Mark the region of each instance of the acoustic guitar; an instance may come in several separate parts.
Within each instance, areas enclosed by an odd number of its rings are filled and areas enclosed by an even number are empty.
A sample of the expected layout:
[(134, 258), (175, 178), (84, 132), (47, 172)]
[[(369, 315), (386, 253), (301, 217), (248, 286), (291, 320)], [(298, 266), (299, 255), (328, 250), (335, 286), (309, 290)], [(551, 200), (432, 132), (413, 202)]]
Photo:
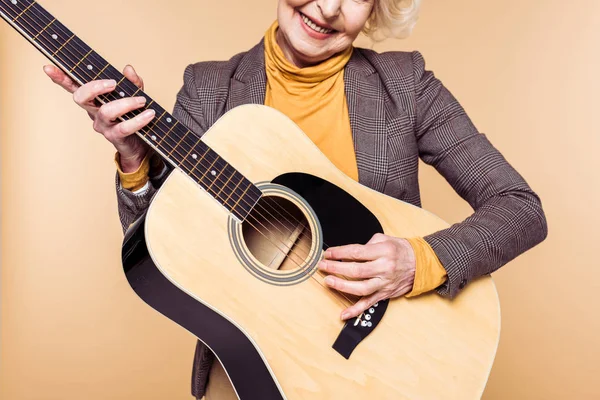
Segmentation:
[[(55, 18), (33, 0), (0, 0), (0, 15), (79, 85), (97, 79), (116, 79), (116, 90), (99, 98), (102, 103), (127, 96), (147, 96), (146, 107), (156, 110), (156, 119), (137, 134), (175, 168), (155, 196), (146, 213), (127, 230), (122, 250), (124, 272), (132, 288), (146, 303), (202, 340), (219, 358), (240, 399), (474, 399), (482, 396), (499, 341), (500, 313), (497, 292), (489, 275), (473, 282), (452, 302), (435, 294), (381, 301), (358, 317), (345, 322), (339, 319), (340, 312), (356, 299), (327, 288), (317, 265), (327, 247), (368, 241), (377, 231), (397, 237), (422, 236), (447, 227), (447, 223), (429, 212), (367, 188), (341, 173), (291, 120), (279, 112), (261, 105), (238, 106), (219, 119), (200, 139), (131, 82)], [(127, 120), (144, 110), (138, 110), (122, 117)]]

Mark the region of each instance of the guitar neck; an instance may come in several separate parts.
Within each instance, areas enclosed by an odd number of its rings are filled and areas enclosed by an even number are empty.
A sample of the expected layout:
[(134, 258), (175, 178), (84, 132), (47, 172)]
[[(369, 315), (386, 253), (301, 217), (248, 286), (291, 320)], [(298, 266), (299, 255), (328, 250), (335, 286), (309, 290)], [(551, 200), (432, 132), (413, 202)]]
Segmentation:
[(147, 109), (155, 110), (155, 117), (152, 122), (137, 133), (144, 141), (167, 161), (187, 174), (210, 194), (238, 219), (244, 220), (260, 196), (260, 191), (240, 173), (203, 142), (189, 129), (182, 124), (121, 73), (53, 16), (38, 3), (31, 0), (0, 0), (0, 15), (5, 20), (49, 59), (80, 85), (99, 79), (114, 79), (117, 83), (115, 90), (107, 94), (99, 96), (99, 101), (105, 103), (125, 97), (143, 96), (147, 99), (145, 107), (126, 114), (120, 119), (129, 120)]

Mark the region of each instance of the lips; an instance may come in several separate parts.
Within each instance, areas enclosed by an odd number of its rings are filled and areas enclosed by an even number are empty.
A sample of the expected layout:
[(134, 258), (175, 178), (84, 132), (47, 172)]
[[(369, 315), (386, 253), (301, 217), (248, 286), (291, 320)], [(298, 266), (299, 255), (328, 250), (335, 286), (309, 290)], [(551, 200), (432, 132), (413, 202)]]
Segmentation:
[(305, 25), (314, 31), (323, 34), (329, 34), (335, 32), (335, 30), (321, 26), (311, 19), (305, 15), (303, 13), (299, 12), (301, 18)]

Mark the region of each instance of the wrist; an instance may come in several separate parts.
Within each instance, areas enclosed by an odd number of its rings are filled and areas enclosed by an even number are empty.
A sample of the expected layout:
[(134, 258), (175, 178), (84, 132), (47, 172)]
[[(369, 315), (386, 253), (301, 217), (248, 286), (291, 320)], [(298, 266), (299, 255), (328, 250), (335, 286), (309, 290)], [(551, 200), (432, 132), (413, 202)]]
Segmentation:
[[(150, 161), (149, 162), (150, 154), (148, 151), (135, 171), (124, 171), (123, 164), (120, 153), (115, 153), (115, 161), (121, 185), (125, 189), (135, 192), (146, 185), (149, 179)], [(136, 168), (133, 165), (131, 168)], [(135, 162), (131, 164), (135, 165)]]
[(131, 173), (137, 171), (140, 167), (148, 152), (148, 149), (142, 154), (136, 154), (125, 156), (119, 152), (119, 158), (118, 158), (121, 171), (124, 173)]

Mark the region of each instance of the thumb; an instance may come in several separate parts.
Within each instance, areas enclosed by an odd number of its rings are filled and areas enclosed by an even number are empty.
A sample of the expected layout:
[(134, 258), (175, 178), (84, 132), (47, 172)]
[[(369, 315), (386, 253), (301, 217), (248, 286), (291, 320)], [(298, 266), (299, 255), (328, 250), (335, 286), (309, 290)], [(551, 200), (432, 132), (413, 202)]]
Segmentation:
[(123, 73), (127, 79), (128, 79), (138, 87), (143, 90), (144, 88), (144, 83), (142, 78), (137, 74), (135, 70), (131, 65), (128, 65), (124, 68)]

